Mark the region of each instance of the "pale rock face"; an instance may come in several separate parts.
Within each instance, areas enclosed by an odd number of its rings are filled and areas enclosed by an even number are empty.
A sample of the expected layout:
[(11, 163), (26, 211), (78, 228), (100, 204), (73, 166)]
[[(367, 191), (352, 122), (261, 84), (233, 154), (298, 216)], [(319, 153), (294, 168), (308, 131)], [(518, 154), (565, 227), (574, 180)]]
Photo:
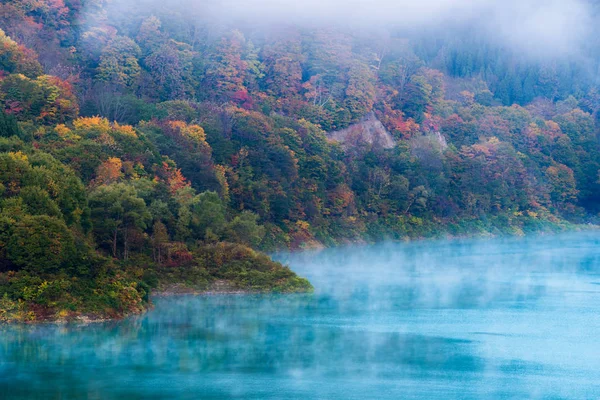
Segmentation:
[(448, 145), (443, 135), (439, 131), (429, 132), (430, 133), (415, 136), (409, 140), (409, 145), (412, 155), (419, 159), (422, 165), (428, 168), (441, 169), (443, 164), (443, 152), (447, 149)]
[(347, 148), (361, 144), (368, 144), (387, 149), (395, 147), (396, 143), (391, 134), (387, 131), (383, 125), (377, 118), (374, 113), (370, 112), (361, 121), (342, 130), (331, 132), (327, 135), (329, 139), (341, 143), (343, 147)]

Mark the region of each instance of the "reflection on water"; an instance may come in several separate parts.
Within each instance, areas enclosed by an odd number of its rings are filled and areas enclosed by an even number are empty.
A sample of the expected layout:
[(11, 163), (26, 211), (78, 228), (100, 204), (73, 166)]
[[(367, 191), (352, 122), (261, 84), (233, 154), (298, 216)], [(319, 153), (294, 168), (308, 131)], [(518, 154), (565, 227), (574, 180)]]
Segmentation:
[(185, 297), (156, 299), (156, 309), (141, 317), (121, 322), (82, 327), (33, 326), (0, 328), (0, 398), (79, 399), (249, 398), (260, 399), (447, 399), (600, 398), (600, 233), (586, 233), (556, 237), (486, 241), (425, 242), (331, 249), (323, 251), (276, 255), (299, 273), (308, 277), (317, 289), (315, 295)]

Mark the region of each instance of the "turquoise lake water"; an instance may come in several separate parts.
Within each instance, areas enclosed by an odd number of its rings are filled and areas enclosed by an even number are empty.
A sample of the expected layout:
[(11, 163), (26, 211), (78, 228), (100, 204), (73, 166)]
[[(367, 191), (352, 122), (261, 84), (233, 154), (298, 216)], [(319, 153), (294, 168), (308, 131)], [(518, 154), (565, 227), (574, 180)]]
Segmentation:
[(600, 399), (600, 231), (558, 236), (522, 239), (443, 241), (346, 247), (321, 251), (276, 255), (300, 274), (309, 278), (317, 290), (314, 295), (266, 296), (223, 295), (203, 297), (179, 297), (155, 299), (156, 308), (145, 315), (125, 321), (87, 326), (0, 326), (0, 399), (461, 399)]

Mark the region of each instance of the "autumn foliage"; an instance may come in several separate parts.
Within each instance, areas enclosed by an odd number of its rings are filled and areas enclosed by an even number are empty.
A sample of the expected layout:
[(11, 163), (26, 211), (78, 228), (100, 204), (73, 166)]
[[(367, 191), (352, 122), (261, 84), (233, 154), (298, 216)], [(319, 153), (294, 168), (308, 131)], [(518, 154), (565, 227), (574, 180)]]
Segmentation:
[[(207, 289), (215, 279), (227, 279), (240, 288), (251, 290), (306, 291), (311, 285), (258, 251), (321, 246), (360, 241), (397, 240), (445, 235), (523, 234), (597, 222), (600, 211), (600, 88), (584, 72), (598, 70), (598, 56), (589, 57), (587, 68), (576, 68), (573, 62), (526, 60), (471, 37), (438, 37), (427, 40), (411, 32), (358, 32), (332, 27), (271, 26), (268, 30), (253, 24), (224, 24), (218, 28), (204, 16), (170, 3), (168, 12), (157, 6), (138, 7), (114, 2), (39, 1), (8, 0), (0, 3), (0, 318), (25, 319), (85, 313), (120, 316), (143, 309), (151, 289), (177, 283)], [(385, 136), (386, 146), (364, 137)]]

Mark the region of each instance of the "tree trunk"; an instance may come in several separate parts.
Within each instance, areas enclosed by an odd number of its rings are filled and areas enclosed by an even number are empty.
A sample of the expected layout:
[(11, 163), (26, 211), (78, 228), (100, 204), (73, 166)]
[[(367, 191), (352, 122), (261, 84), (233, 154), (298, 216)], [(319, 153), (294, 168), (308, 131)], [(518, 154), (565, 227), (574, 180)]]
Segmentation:
[(127, 227), (124, 231), (124, 235), (123, 252), (123, 259), (126, 260), (128, 259), (128, 231)]
[(112, 249), (113, 257), (117, 258), (117, 241), (118, 229), (115, 229), (113, 234)]

